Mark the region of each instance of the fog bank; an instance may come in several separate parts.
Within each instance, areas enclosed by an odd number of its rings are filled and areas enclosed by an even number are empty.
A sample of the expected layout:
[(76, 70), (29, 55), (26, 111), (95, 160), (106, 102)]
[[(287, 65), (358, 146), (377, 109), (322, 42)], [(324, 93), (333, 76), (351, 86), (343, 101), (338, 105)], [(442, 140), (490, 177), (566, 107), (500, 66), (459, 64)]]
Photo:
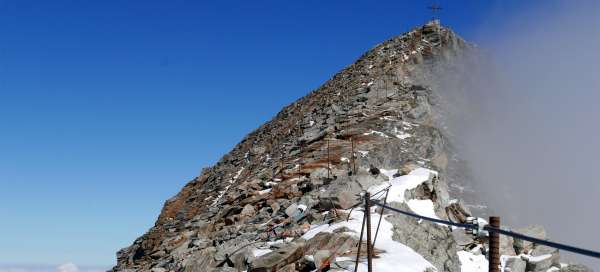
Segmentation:
[[(504, 224), (515, 227), (538, 223), (545, 225), (550, 239), (600, 251), (600, 217), (597, 210), (600, 206), (600, 179), (597, 172), (600, 167), (600, 72), (598, 68), (600, 61), (600, 4), (592, 2), (565, 1), (561, 5), (543, 6), (534, 11), (526, 11), (511, 18), (501, 18), (481, 31), (480, 48), (489, 59), (489, 63), (476, 65), (469, 64), (462, 75), (461, 88), (450, 87), (441, 93), (449, 100), (460, 101), (454, 109), (450, 124), (453, 137), (472, 173), (473, 187), (489, 205), (492, 211), (502, 217)], [(600, 268), (600, 261), (585, 257), (573, 257), (569, 254), (570, 259), (583, 263), (594, 269)]]

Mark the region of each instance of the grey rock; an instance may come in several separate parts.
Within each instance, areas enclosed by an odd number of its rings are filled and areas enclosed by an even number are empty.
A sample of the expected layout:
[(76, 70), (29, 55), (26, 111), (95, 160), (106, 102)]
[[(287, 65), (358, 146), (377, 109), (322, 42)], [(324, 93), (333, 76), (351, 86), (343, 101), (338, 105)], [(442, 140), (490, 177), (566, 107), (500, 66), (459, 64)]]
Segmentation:
[(504, 266), (503, 272), (525, 272), (526, 270), (526, 265), (527, 265), (525, 261), (519, 257), (509, 257), (506, 261), (505, 268)]
[[(393, 240), (397, 241), (413, 249), (436, 267), (439, 271), (460, 271), (460, 263), (456, 251), (457, 245), (449, 229), (427, 221), (420, 222), (414, 218), (401, 215), (393, 215), (385, 218), (393, 224)], [(404, 210), (409, 210), (405, 203), (400, 204), (392, 203), (394, 207)]]
[(292, 204), (286, 208), (285, 212), (288, 217), (293, 217), (296, 213), (298, 210), (298, 205), (294, 203), (295, 204)]
[(337, 208), (345, 209), (349, 209), (357, 203), (359, 198), (358, 195), (362, 192), (362, 188), (358, 183), (347, 180), (337, 180), (331, 184), (325, 192), (321, 193), (320, 198), (324, 200), (322, 205), (327, 205), (331, 203)]
[(318, 269), (324, 269), (331, 259), (333, 255), (332, 251), (326, 250), (319, 250), (315, 252), (313, 256), (315, 265)]
[(570, 264), (565, 267), (560, 268), (560, 272), (593, 272), (593, 270), (585, 266), (576, 264)]
[[(521, 233), (525, 235), (534, 237), (540, 239), (546, 239), (546, 232), (543, 226), (537, 225), (533, 225), (526, 227), (515, 229), (516, 232)], [(524, 253), (532, 249), (534, 243), (518, 239), (514, 239), (514, 247), (517, 254)]]
[(304, 241), (297, 241), (290, 244), (283, 248), (274, 251), (260, 257), (256, 259), (252, 262), (252, 267), (248, 272), (274, 271), (287, 265), (293, 263), (301, 258), (304, 254), (304, 249), (305, 245)]
[(552, 255), (541, 255), (543, 256), (531, 257), (525, 257), (525, 258), (527, 262), (527, 266), (526, 267), (527, 271), (531, 271), (536, 272), (541, 271), (545, 271), (553, 266), (553, 259)]

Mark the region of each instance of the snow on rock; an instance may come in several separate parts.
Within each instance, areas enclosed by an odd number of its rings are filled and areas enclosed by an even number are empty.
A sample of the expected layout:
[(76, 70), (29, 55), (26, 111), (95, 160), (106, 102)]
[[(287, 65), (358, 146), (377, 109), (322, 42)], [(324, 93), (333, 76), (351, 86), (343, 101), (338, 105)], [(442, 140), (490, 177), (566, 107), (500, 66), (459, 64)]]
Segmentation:
[(461, 264), (461, 272), (487, 272), (489, 267), (488, 261), (485, 256), (481, 254), (477, 255), (467, 251), (458, 251), (457, 253), (459, 257)]
[(379, 131), (371, 130), (370, 132), (362, 134), (366, 136), (371, 135), (375, 135), (386, 138), (389, 138), (389, 136), (384, 133)]
[[(377, 240), (376, 248), (384, 251), (379, 258), (374, 259), (373, 267), (375, 271), (384, 272), (407, 271), (421, 272), (428, 268), (437, 271), (435, 267), (422, 256), (407, 246), (392, 239), (393, 235), (393, 225), (386, 220), (381, 220), (381, 224), (378, 236), (381, 238)], [(424, 182), (430, 179), (432, 175), (437, 175), (437, 172), (423, 168), (419, 168), (412, 171), (407, 175), (394, 177), (398, 170), (392, 170), (380, 169), (381, 173), (389, 177), (389, 182), (374, 186), (367, 190), (373, 194), (391, 185), (388, 197), (388, 202), (405, 202), (404, 193), (407, 190), (413, 189)], [(352, 231), (350, 234), (358, 238), (362, 225), (363, 211), (351, 210), (350, 221), (344, 221), (329, 225), (329, 224), (312, 226), (302, 237), (307, 240), (322, 232), (332, 232), (337, 229), (345, 227)], [(411, 200), (407, 203), (414, 212), (425, 216), (437, 218), (435, 214), (431, 200)], [(371, 222), (378, 222), (380, 217), (379, 213), (371, 212)], [(363, 262), (359, 264), (359, 271), (367, 271), (366, 263)], [(385, 218), (390, 215), (384, 215)]]
[(412, 137), (412, 135), (402, 131), (398, 130), (399, 129), (395, 127), (393, 133), (396, 138), (404, 140), (410, 137)]
[(253, 249), (252, 252), (255, 257), (259, 257), (267, 254), (273, 251), (270, 249)]
[(380, 172), (390, 178), (390, 180), (388, 184), (385, 183), (371, 187), (367, 190), (371, 193), (374, 193), (379, 191), (391, 185), (391, 186), (387, 200), (389, 202), (398, 202), (402, 203), (405, 202), (404, 194), (406, 190), (410, 190), (415, 188), (424, 182), (430, 179), (432, 175), (437, 176), (438, 172), (424, 168), (417, 168), (406, 175), (397, 177), (393, 177), (399, 170), (392, 170), (380, 169)]
[(408, 201), (407, 200), (407, 204), (411, 210), (417, 214), (428, 217), (432, 218), (439, 219), (435, 213), (434, 208), (434, 206), (432, 201), (428, 199), (422, 200), (416, 199), (412, 199)]
[[(394, 272), (398, 271), (415, 272), (421, 272), (428, 268), (432, 269), (432, 271), (438, 271), (433, 265), (412, 249), (403, 244), (397, 242), (392, 239), (393, 233), (393, 225), (386, 220), (381, 220), (381, 224), (378, 236), (380, 237), (377, 241), (376, 248), (385, 251), (379, 257), (373, 260), (373, 267), (374, 271), (383, 272)], [(362, 211), (352, 210), (350, 216), (349, 222), (344, 221), (330, 225), (326, 224), (317, 226), (313, 226), (310, 230), (303, 235), (303, 239), (310, 239), (320, 232), (332, 232), (339, 228), (345, 227), (351, 230), (351, 235), (358, 238), (362, 225), (362, 219), (364, 214)], [(374, 207), (371, 216), (371, 222), (378, 222), (380, 215), (374, 212)], [(367, 271), (366, 261), (359, 263), (358, 271)]]

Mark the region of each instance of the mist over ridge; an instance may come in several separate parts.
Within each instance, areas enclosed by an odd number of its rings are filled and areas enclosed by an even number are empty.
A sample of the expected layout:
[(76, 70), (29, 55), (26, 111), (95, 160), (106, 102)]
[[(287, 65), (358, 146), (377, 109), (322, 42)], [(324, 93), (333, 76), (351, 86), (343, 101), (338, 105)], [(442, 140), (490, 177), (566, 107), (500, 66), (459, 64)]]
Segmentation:
[[(451, 117), (447, 119), (450, 134), (458, 147), (461, 158), (467, 162), (472, 178), (472, 188), (488, 205), (493, 213), (500, 215), (507, 226), (518, 227), (533, 224), (545, 225), (551, 239), (594, 249), (600, 244), (600, 236), (593, 234), (600, 224), (596, 210), (599, 205), (600, 183), (595, 173), (599, 160), (600, 108), (598, 107), (600, 83), (598, 71), (600, 40), (600, 7), (599, 3), (574, 1), (553, 5), (542, 5), (539, 10), (528, 10), (509, 18), (494, 21), (481, 28), (479, 44), (484, 61), (464, 63), (462, 71), (447, 71), (440, 76), (438, 84), (443, 86), (439, 93), (451, 104)], [(594, 268), (600, 267), (600, 262), (582, 257), (572, 257)]]

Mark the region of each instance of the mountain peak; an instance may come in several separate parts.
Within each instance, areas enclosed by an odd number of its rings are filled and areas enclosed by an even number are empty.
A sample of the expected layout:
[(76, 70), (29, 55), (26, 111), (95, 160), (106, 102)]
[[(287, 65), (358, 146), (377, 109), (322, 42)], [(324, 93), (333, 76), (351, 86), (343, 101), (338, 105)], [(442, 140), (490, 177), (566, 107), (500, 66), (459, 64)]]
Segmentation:
[[(271, 120), (250, 133), (215, 165), (205, 169), (175, 196), (166, 202), (154, 227), (128, 247), (117, 253), (118, 264), (112, 271), (276, 271), (310, 271), (328, 266), (353, 270), (353, 263), (346, 260), (356, 253), (363, 212), (353, 208), (360, 202), (359, 194), (365, 190), (375, 193), (390, 185), (388, 200), (390, 205), (424, 215), (463, 222), (472, 214), (463, 204), (462, 195), (449, 192), (449, 169), (465, 168), (454, 156), (454, 149), (438, 118), (439, 107), (434, 82), (435, 69), (450, 67), (470, 53), (473, 47), (436, 20), (377, 45), (314, 91), (284, 108)], [(429, 268), (444, 271), (461, 271), (461, 266), (480, 266), (487, 260), (481, 255), (475, 256), (467, 245), (486, 246), (480, 241), (461, 236), (459, 246), (455, 232), (439, 225), (391, 214), (385, 217), (375, 250), (380, 256), (375, 263), (376, 267), (393, 267), (398, 270), (421, 272)]]

